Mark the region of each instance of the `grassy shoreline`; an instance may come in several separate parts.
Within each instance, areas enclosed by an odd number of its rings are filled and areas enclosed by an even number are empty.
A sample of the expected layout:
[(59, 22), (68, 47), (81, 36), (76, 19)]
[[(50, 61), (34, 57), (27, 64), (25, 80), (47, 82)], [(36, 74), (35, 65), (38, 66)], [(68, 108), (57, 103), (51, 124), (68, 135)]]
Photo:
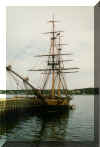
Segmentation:
[[(81, 88), (83, 89), (78, 89), (68, 90), (68, 94), (73, 94), (71, 95), (75, 94), (80, 95), (86, 94), (88, 95), (95, 94), (93, 95), (98, 94), (99, 94), (99, 89), (97, 88)], [(11, 95), (16, 94), (20, 94), (25, 95), (23, 94), (29, 95), (30, 93), (30, 95), (34, 94), (35, 91), (33, 90), (0, 90), (0, 94), (13, 94)], [(48, 89), (46, 90), (41, 90), (41, 92), (45, 94), (49, 94), (50, 92), (50, 90)], [(64, 91), (62, 89), (61, 91), (62, 95)]]

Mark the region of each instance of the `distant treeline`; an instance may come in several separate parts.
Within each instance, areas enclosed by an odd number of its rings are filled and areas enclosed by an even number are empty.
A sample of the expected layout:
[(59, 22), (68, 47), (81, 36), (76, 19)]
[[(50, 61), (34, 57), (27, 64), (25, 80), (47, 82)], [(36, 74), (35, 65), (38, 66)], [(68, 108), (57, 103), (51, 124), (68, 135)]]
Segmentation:
[[(99, 89), (97, 88), (85, 88), (81, 89), (78, 89), (68, 90), (68, 94), (73, 94), (80, 95), (87, 94), (85, 95), (95, 94), (93, 95), (98, 94), (99, 94)], [(30, 95), (34, 94), (35, 91), (33, 90), (0, 90), (0, 94), (26, 94), (24, 95), (30, 94)], [(47, 94), (51, 93), (50, 92), (49, 88), (48, 90), (41, 90), (41, 93)], [(64, 92), (65, 91), (67, 90), (61, 90), (62, 95)], [(57, 90), (56, 91), (57, 93)]]

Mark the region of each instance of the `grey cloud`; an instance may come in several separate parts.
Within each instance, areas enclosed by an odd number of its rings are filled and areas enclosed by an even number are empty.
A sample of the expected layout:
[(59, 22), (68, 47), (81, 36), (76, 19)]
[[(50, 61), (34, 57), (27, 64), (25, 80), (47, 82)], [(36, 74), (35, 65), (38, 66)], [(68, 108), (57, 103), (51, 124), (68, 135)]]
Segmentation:
[[(68, 75), (68, 79), (66, 78), (68, 81), (70, 89), (71, 88), (77, 88), (82, 87), (93, 86), (94, 84), (93, 74), (94, 72), (94, 58), (93, 37), (93, 8), (91, 7), (8, 7), (7, 10), (7, 64), (12, 64), (16, 71), (30, 76), (31, 81), (33, 81), (36, 86), (39, 86), (37, 81), (40, 77), (40, 73), (34, 73), (35, 76), (33, 78), (32, 74), (26, 71), (27, 69), (33, 67), (31, 66), (41, 65), (45, 59), (40, 59), (34, 58), (34, 55), (47, 53), (49, 48), (49, 41), (47, 36), (44, 37), (41, 33), (51, 30), (51, 26), (47, 22), (51, 17), (53, 13), (54, 13), (57, 20), (61, 20), (59, 24), (56, 25), (57, 29), (64, 30), (64, 42), (69, 44), (68, 45), (67, 47), (64, 47), (63, 52), (72, 52), (74, 53), (72, 57), (63, 57), (66, 58), (71, 58), (75, 60), (69, 64), (68, 62), (68, 66), (79, 66), (80, 68), (80, 73), (77, 73), (73, 75)], [(11, 88), (8, 79), (8, 88)]]

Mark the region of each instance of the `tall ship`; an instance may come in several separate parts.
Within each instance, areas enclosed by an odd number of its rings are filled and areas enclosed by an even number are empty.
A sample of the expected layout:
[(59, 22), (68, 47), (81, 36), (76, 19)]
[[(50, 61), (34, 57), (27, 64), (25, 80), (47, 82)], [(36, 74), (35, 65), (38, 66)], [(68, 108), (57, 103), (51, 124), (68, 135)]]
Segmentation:
[[(65, 74), (73, 73), (78, 72), (78, 69), (80, 68), (74, 67), (65, 67), (64, 64), (73, 60), (70, 60), (66, 57), (72, 55), (71, 53), (62, 53), (63, 46), (67, 44), (62, 43), (62, 37), (63, 31), (56, 30), (56, 23), (59, 22), (55, 20), (54, 15), (51, 20), (47, 21), (52, 24), (52, 28), (50, 32), (43, 33), (45, 34), (49, 34), (50, 38), (50, 45), (48, 54), (38, 55), (37, 56), (38, 58), (42, 57), (47, 58), (46, 67), (46, 68), (33, 69), (33, 68), (28, 70), (31, 72), (41, 72), (41, 73), (43, 76), (42, 87), (41, 89), (37, 89), (30, 81), (29, 78), (25, 78), (23, 77), (12, 69), (11, 65), (6, 66), (6, 70), (23, 81), (24, 83), (30, 87), (30, 89), (34, 91), (33, 100), (38, 102), (34, 104), (33, 103), (33, 107), (36, 107), (36, 104), (39, 110), (39, 107), (46, 108), (46, 110), (58, 110), (58, 111), (66, 109), (67, 110), (70, 106), (70, 102), (72, 98), (69, 92), (67, 85), (68, 82), (66, 81)], [(64, 55), (66, 58), (66, 60), (64, 59), (63, 58)], [(49, 88), (48, 86), (49, 84)], [(35, 74), (34, 75), (35, 77)], [(27, 97), (28, 99), (28, 96)]]

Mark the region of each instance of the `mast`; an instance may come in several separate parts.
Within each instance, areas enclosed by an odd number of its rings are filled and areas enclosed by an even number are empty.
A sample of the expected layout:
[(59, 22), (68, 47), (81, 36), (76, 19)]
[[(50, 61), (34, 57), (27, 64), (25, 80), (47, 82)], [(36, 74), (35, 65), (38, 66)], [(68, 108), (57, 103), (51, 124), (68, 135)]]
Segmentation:
[(60, 61), (61, 63), (60, 55), (61, 51), (60, 53), (61, 49), (60, 40), (60, 32), (59, 34), (59, 43), (58, 52), (59, 56), (58, 59), (59, 66), (58, 79), (58, 95), (60, 98), (61, 94), (61, 84), (60, 71), (60, 63), (61, 65)]
[(56, 96), (55, 95), (55, 74), (54, 67), (54, 63), (55, 55), (54, 57), (55, 50), (54, 52), (55, 46), (55, 32), (54, 34), (55, 30), (55, 26), (54, 15), (53, 16), (53, 20), (51, 21), (53, 26), (53, 31), (51, 41), (51, 43), (52, 47), (51, 45), (52, 56), (53, 54), (52, 59), (52, 97)]

